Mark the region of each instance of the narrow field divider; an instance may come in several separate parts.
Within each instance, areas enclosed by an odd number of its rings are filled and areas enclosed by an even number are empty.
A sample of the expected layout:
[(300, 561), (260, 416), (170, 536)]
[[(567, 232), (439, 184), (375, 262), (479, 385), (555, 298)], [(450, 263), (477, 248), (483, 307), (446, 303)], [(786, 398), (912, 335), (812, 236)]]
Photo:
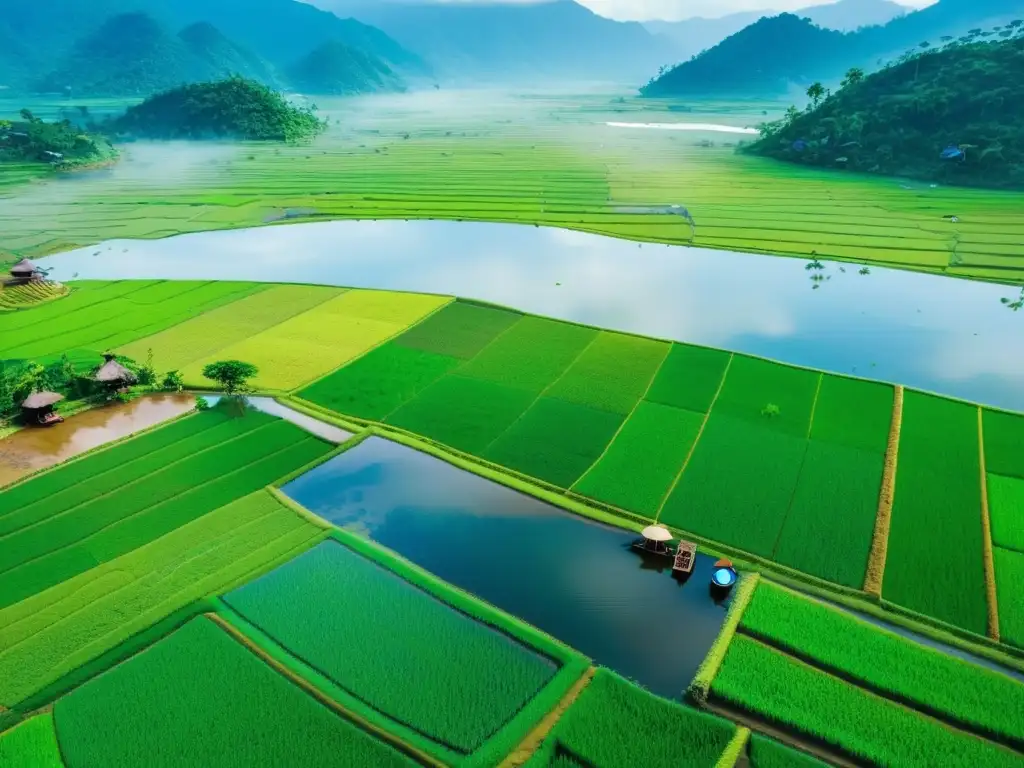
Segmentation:
[(746, 749), (751, 736), (751, 730), (744, 726), (739, 726), (730, 742), (715, 765), (715, 768), (734, 768)]
[(229, 622), (215, 612), (202, 614), (259, 659), (263, 663), (288, 680), (331, 711), (383, 742), (388, 744), (420, 764), (432, 768), (444, 768), (444, 764), (426, 753), (400, 739), (351, 711), (323, 693), (309, 682), (272, 657)]
[(701, 704), (707, 703), (713, 681), (723, 662), (730, 643), (738, 630), (743, 614), (750, 602), (760, 580), (760, 573), (753, 573), (742, 576), (720, 631), (686, 691), (688, 697)]
[(994, 561), (987, 481), (983, 420), (983, 411), (980, 405), (977, 410), (981, 502), (983, 558), (987, 611), (987, 623), (988, 637), (1000, 642), (999, 616)]
[(894, 390), (893, 408), (887, 447), (884, 459), (882, 483), (880, 488), (878, 507), (863, 591), (876, 598), (881, 597), (895, 489), (899, 444), (903, 410), (904, 390), (903, 385), (895, 385)]

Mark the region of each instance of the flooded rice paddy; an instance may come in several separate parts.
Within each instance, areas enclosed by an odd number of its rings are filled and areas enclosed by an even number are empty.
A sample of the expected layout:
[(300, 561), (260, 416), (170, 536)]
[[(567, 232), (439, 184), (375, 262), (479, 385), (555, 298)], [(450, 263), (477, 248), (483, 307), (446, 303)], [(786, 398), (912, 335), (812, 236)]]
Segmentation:
[(714, 601), (708, 592), (713, 559), (699, 554), (693, 574), (685, 582), (674, 578), (668, 558), (646, 559), (629, 547), (637, 535), (589, 521), (457, 468), (438, 459), (378, 437), (372, 437), (284, 486), (283, 491), (291, 498), (337, 526), (358, 530), (441, 578), (530, 623), (594, 659), (666, 697), (678, 698), (693, 676), (724, 621), (727, 604)]
[(556, 318), (764, 356), (794, 364), (887, 381), (1016, 410), (1024, 410), (1024, 340), (1024, 315), (1011, 311), (1000, 301), (1019, 292), (1005, 286), (905, 271), (828, 262), (811, 271), (804, 260), (669, 245), (643, 244), (561, 229), (508, 224), (397, 220), (320, 222), (194, 234), (152, 241), (116, 240), (41, 260), (57, 279), (215, 279), (302, 282), (448, 294), (489, 301)]
[[(340, 428), (300, 412), (282, 404), (270, 397), (257, 397), (244, 397), (244, 401), (247, 406), (276, 417), (284, 419), (294, 424), (304, 430), (331, 443), (339, 444), (350, 438), (352, 434)], [(203, 394), (204, 399), (212, 406), (220, 400), (222, 396)]]
[(605, 122), (607, 127), (664, 130), (701, 132), (728, 133), (732, 134), (759, 135), (759, 131), (755, 128), (706, 123), (688, 123), (684, 122), (674, 123), (650, 123), (628, 122), (613, 122)]
[(195, 401), (194, 396), (179, 394), (162, 394), (139, 398), (128, 403), (101, 406), (67, 418), (65, 422), (46, 427), (27, 427), (0, 441), (0, 488), (29, 474), (60, 463), (87, 451), (155, 425), (191, 410)]

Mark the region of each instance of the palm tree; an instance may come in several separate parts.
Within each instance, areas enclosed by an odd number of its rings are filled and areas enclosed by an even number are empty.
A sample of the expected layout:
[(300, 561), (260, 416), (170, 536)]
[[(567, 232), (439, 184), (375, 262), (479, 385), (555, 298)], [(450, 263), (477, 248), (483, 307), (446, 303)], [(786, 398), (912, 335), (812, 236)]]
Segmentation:
[(855, 85), (863, 80), (865, 76), (863, 69), (856, 67), (854, 67), (848, 70), (841, 84), (842, 89), (848, 86)]
[(815, 82), (807, 89), (806, 94), (811, 100), (813, 108), (816, 108), (825, 94), (825, 87), (819, 82)]

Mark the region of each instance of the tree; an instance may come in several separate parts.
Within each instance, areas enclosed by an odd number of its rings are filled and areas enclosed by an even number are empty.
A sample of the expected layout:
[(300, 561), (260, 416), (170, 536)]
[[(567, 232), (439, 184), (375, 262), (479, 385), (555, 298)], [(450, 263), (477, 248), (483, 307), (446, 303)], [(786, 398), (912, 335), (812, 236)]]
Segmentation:
[(258, 368), (250, 363), (234, 360), (226, 360), (213, 363), (205, 366), (201, 372), (204, 377), (218, 382), (226, 394), (233, 395), (246, 390), (248, 380), (258, 374)]
[(825, 87), (819, 82), (814, 82), (807, 90), (807, 95), (811, 100), (812, 106), (816, 108), (818, 106), (825, 94)]
[(860, 83), (864, 79), (865, 75), (864, 70), (857, 67), (855, 67), (848, 70), (841, 84), (842, 88)]

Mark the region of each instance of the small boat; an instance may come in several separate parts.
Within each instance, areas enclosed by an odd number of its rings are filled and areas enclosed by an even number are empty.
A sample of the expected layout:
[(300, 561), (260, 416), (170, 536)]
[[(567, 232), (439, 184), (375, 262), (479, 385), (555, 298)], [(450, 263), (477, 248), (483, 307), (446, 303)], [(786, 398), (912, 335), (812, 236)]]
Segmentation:
[(738, 578), (738, 575), (731, 561), (727, 559), (720, 559), (715, 564), (712, 571), (711, 581), (710, 585), (712, 593), (723, 596), (728, 593), (735, 584)]
[(673, 551), (667, 544), (672, 538), (672, 534), (665, 528), (657, 525), (653, 525), (645, 528), (641, 533), (643, 538), (633, 542), (632, 547), (643, 552), (648, 553), (662, 555), (670, 557), (673, 556)]

